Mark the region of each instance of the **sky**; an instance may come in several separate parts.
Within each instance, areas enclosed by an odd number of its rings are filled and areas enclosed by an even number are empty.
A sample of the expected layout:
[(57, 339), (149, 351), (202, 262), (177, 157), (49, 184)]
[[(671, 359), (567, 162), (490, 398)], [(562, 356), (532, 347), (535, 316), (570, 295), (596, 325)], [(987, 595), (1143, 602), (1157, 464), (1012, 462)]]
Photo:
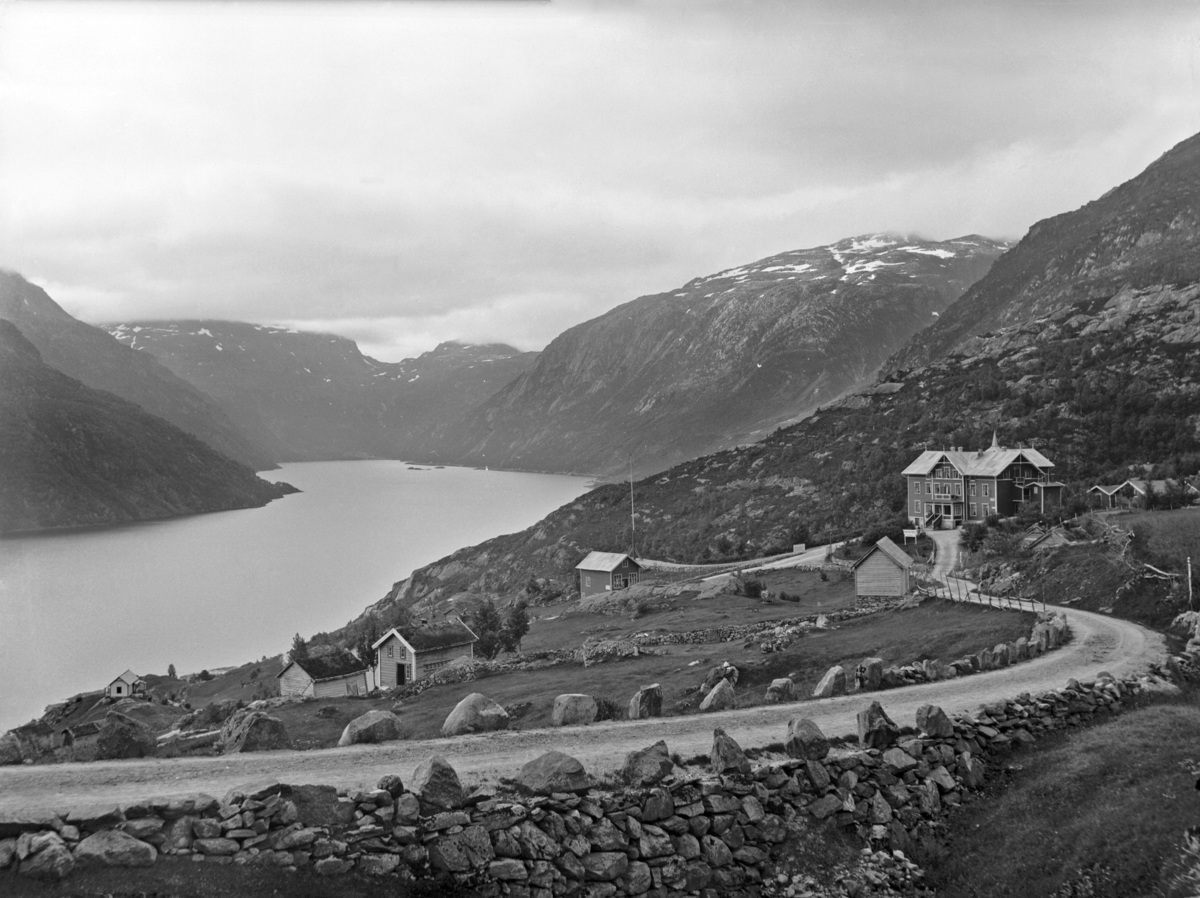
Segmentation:
[(1200, 3), (746, 2), (359, 2), (127, 3), (0, 0), (0, 265), (40, 284), (70, 313), (90, 323), (179, 318), (225, 318), (332, 332), (356, 339), (364, 352), (391, 362), (453, 339), (539, 349), (564, 330), (638, 296), (672, 290), (691, 279), (778, 253), (883, 230), (943, 240), (971, 233), (1016, 240), (1037, 220), (1075, 208), (1132, 176), (1200, 126)]

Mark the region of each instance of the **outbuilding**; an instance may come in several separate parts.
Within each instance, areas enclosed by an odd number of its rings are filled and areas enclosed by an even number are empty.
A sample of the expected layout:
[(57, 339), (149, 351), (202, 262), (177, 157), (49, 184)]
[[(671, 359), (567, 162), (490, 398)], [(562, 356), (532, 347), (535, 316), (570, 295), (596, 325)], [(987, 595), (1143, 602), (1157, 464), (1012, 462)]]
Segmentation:
[(401, 630), (393, 628), (373, 644), (376, 660), (376, 674), (380, 688), (400, 686), (425, 677), (460, 658), (473, 659), (473, 647), (478, 637), (460, 618), (440, 624)]
[(347, 650), (336, 649), (318, 656), (290, 661), (278, 675), (281, 696), (311, 696), (319, 698), (353, 695), (366, 695), (369, 690), (367, 680), (367, 665)]
[(90, 721), (62, 730), (61, 735), (61, 743), (63, 747), (71, 747), (77, 750), (94, 744), (98, 741), (98, 737), (103, 721)]
[(912, 558), (885, 535), (864, 555), (853, 564), (855, 579), (856, 596), (890, 597), (906, 595), (910, 590), (910, 570), (913, 563)]
[(621, 553), (592, 551), (575, 567), (579, 574), (580, 596), (585, 597), (625, 588), (639, 582), (643, 567), (627, 554)]
[(126, 698), (144, 689), (144, 681), (130, 670), (126, 670), (109, 684), (104, 691), (107, 696), (114, 699)]

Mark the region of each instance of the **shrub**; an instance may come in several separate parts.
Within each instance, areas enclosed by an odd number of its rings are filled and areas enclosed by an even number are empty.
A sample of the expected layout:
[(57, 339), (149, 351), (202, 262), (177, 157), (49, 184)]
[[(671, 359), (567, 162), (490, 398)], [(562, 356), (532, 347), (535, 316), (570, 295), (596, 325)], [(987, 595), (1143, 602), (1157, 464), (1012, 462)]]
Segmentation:
[(736, 574), (733, 579), (733, 590), (735, 594), (753, 598), (760, 598), (764, 590), (765, 586), (764, 581), (757, 579), (745, 579)]
[(596, 721), (620, 720), (625, 718), (626, 709), (621, 703), (607, 696), (593, 696), (597, 706)]

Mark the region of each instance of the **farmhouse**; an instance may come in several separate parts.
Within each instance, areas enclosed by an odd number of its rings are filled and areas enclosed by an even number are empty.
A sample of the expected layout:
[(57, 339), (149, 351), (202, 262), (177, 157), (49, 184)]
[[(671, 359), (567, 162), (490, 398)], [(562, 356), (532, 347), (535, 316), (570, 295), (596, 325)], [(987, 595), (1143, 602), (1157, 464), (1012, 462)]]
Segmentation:
[(910, 569), (913, 563), (912, 558), (885, 535), (863, 556), (854, 563), (856, 597), (904, 596), (910, 591)]
[(381, 688), (400, 686), (426, 676), (460, 658), (473, 659), (473, 646), (479, 637), (459, 619), (439, 625), (400, 630), (393, 628), (371, 646), (375, 652), (378, 684)]
[(1037, 450), (1029, 448), (1010, 449), (999, 445), (994, 436), (990, 449), (971, 452), (960, 448), (940, 451), (926, 450), (902, 472), (907, 479), (908, 518), (919, 526), (931, 529), (951, 529), (972, 521), (981, 521), (990, 515), (1012, 516), (1029, 503), (1041, 511), (1060, 505), (1064, 484), (1050, 478), (1050, 470), (1055, 465)]
[(336, 649), (318, 656), (290, 661), (278, 675), (281, 696), (312, 696), (318, 698), (352, 695), (364, 695), (369, 691), (367, 680), (367, 665), (346, 650)]
[(624, 588), (639, 582), (643, 568), (627, 554), (619, 553), (591, 551), (576, 567), (579, 575), (581, 597), (593, 595)]
[(126, 698), (145, 689), (145, 682), (130, 670), (126, 670), (109, 684), (104, 691), (107, 696), (114, 699)]

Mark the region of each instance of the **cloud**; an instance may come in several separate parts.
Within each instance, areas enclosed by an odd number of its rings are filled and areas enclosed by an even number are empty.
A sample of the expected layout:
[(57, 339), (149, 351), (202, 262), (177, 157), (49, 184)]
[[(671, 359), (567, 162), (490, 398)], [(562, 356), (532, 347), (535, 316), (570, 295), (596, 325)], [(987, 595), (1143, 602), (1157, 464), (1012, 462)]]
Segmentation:
[(636, 296), (672, 289), (690, 278), (768, 255), (874, 230), (1018, 236), (1038, 219), (1079, 205), (1131, 176), (1196, 127), (1199, 107), (1194, 71), (1200, 15), (1191, 5), (907, 4), (903, 6), (710, 2), (629, 7), (606, 4), (11, 4), (0, 8), (0, 247), (0, 263), (55, 286), (51, 293), (86, 320), (187, 317), (323, 322), (352, 329), (387, 359), (429, 348), (444, 339), (499, 340), (534, 349), (565, 328)]

